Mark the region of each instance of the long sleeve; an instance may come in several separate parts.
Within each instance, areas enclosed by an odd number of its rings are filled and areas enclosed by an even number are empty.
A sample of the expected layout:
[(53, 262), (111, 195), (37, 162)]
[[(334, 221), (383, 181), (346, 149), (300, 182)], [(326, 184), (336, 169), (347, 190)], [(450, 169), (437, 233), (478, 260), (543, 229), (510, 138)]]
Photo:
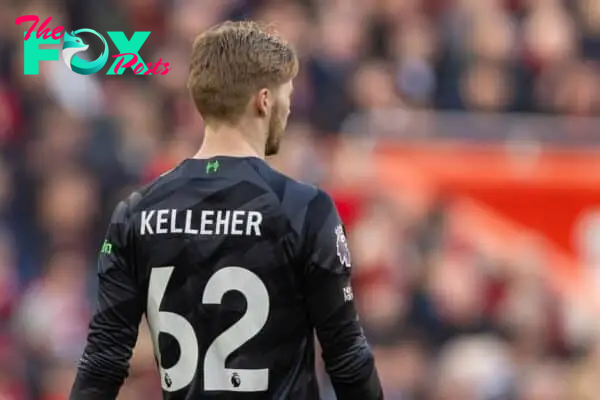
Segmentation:
[(307, 267), (307, 296), (309, 317), (315, 329), (323, 351), (323, 359), (338, 399), (376, 400), (384, 398), (372, 354), (358, 320), (351, 284), (351, 260), (344, 228), (333, 202), (327, 194), (320, 192), (311, 202), (308, 207), (305, 234), (308, 266)]
[(98, 261), (98, 272), (99, 286), (97, 298), (97, 309), (91, 321), (86, 347), (80, 362), (76, 379), (70, 396), (70, 400), (111, 400), (115, 399), (122, 384), (128, 373), (129, 363), (138, 335), (138, 329), (144, 309), (144, 302), (136, 281), (129, 250), (130, 242), (128, 230), (128, 205), (123, 201), (116, 209), (111, 220), (106, 237), (102, 245)]

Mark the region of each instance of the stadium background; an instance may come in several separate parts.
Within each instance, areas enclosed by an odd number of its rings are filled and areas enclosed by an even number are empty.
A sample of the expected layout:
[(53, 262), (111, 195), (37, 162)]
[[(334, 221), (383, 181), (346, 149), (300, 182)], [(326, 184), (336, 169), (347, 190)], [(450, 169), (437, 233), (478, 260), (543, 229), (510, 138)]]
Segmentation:
[[(286, 144), (272, 164), (293, 176), (325, 187), (334, 197), (350, 233), (356, 295), (363, 323), (373, 347), (388, 399), (479, 400), (508, 399), (539, 400), (591, 400), (600, 398), (599, 301), (600, 263), (600, 157), (596, 149), (600, 141), (600, 0), (322, 0), (306, 1), (163, 0), (16, 1), (0, 3), (0, 400), (64, 400), (72, 383), (74, 366), (83, 348), (93, 298), (95, 260), (111, 209), (126, 193), (194, 153), (202, 140), (202, 122), (184, 90), (190, 44), (199, 31), (223, 19), (259, 18), (272, 22), (297, 46), (302, 62)], [(161, 58), (174, 68), (164, 77), (81, 75), (70, 73), (61, 62), (42, 62), (40, 75), (23, 76), (23, 31), (13, 23), (16, 17), (28, 14), (53, 17), (52, 24), (74, 29), (153, 31), (140, 53), (147, 63)], [(131, 374), (119, 398), (123, 400), (160, 399), (149, 339), (144, 329), (135, 352)], [(323, 379), (324, 399), (333, 399)]]

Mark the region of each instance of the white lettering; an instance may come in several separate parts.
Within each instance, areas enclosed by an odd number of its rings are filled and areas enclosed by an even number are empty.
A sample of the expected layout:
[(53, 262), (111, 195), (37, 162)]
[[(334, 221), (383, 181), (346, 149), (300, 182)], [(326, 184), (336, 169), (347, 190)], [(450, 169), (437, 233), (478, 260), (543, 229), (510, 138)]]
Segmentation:
[(245, 213), (245, 211), (240, 210), (236, 210), (234, 211), (233, 212), (233, 219), (231, 229), (231, 235), (241, 235), (244, 233), (243, 232), (238, 226), (243, 224), (244, 222), (243, 218)]
[(261, 236), (260, 227), (261, 222), (262, 224), (262, 218), (263, 218), (261, 213), (256, 211), (250, 211), (249, 214), (248, 221), (246, 229), (246, 235), (251, 235), (253, 230), (254, 232), (253, 234), (257, 236)]
[(216, 230), (215, 234), (217, 235), (221, 234), (228, 235), (229, 231), (229, 223), (231, 211), (229, 210), (219, 210), (218, 212), (217, 210), (216, 221)]
[(212, 210), (203, 210), (201, 216), (201, 221), (200, 234), (207, 235), (209, 235), (213, 234), (212, 230), (209, 230), (209, 226), (208, 228), (207, 225), (212, 225), (214, 221), (208, 218), (214, 215), (214, 211)]
[[(140, 235), (147, 235), (164, 234), (211, 235), (262, 236), (261, 227), (264, 218), (261, 212), (257, 211), (235, 210), (201, 210), (194, 220), (193, 210), (161, 209), (159, 210), (142, 210), (141, 217)], [(178, 216), (185, 211), (185, 222), (178, 220)]]
[(145, 235), (146, 233), (151, 235), (154, 234), (152, 227), (150, 224), (150, 221), (155, 211), (155, 210), (148, 211), (144, 210), (141, 214), (141, 224), (140, 235)]
[(171, 233), (181, 233), (183, 232), (182, 228), (178, 228), (176, 225), (177, 219), (177, 210), (173, 209), (171, 211)]
[(191, 227), (192, 217), (192, 210), (186, 210), (186, 218), (185, 222), (184, 233), (189, 234), (195, 235), (198, 234), (198, 230)]
[(169, 210), (163, 209), (162, 210), (158, 210), (157, 215), (156, 233), (159, 234), (163, 234), (168, 233), (168, 220), (167, 216), (169, 212)]

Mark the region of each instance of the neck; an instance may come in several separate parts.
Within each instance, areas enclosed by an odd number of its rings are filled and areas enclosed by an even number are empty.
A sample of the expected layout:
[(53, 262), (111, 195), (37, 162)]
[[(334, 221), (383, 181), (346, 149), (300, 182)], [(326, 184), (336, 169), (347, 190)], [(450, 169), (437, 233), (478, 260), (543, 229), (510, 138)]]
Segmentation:
[(255, 157), (265, 159), (265, 154), (264, 149), (265, 145), (258, 140), (256, 140), (244, 130), (240, 126), (228, 126), (224, 125), (216, 126), (211, 126), (207, 125), (205, 129), (203, 144), (199, 150), (193, 158), (204, 159), (212, 158), (218, 156), (245, 157)]

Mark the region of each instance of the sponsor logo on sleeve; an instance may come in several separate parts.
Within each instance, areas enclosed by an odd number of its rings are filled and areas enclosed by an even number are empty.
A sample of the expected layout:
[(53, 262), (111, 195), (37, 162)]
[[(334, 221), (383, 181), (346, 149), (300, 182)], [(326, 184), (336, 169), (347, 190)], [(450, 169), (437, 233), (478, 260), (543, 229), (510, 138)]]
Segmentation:
[(353, 300), (354, 298), (352, 287), (349, 285), (343, 288), (344, 301), (346, 302), (349, 302)]

